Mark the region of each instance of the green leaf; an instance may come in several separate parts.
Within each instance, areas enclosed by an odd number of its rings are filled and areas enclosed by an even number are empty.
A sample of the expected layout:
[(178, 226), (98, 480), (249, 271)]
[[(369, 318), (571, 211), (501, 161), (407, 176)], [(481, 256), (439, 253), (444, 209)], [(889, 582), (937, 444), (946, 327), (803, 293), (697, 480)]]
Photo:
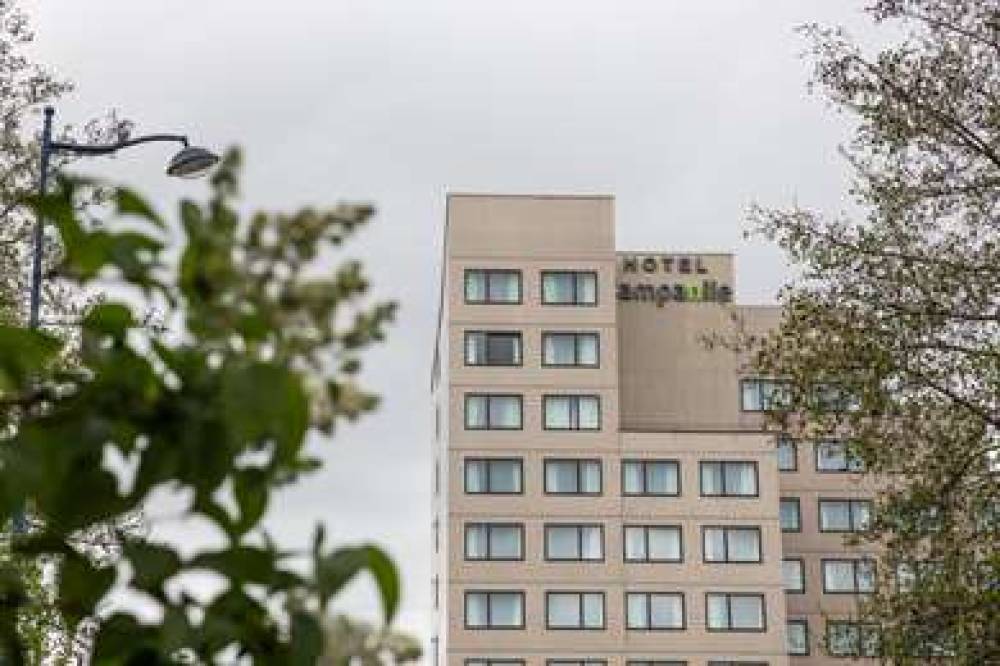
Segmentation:
[(277, 555), (267, 550), (250, 546), (236, 546), (228, 549), (198, 554), (190, 562), (191, 568), (204, 568), (216, 571), (232, 581), (243, 583), (256, 583), (266, 585), (270, 584), (274, 578)]
[(323, 651), (324, 639), (322, 628), (316, 618), (311, 614), (299, 611), (292, 613), (291, 626), (290, 664), (297, 666), (314, 666)]
[(117, 213), (121, 215), (134, 215), (147, 221), (162, 229), (166, 226), (162, 219), (147, 201), (137, 193), (131, 189), (120, 187), (115, 190), (115, 198)]
[(84, 557), (76, 556), (64, 558), (59, 572), (58, 605), (67, 618), (74, 624), (84, 618), (95, 614), (98, 602), (102, 600), (109, 590), (115, 579), (115, 571), (111, 568), (95, 568)]
[(109, 335), (118, 340), (123, 339), (127, 330), (135, 325), (131, 310), (125, 305), (118, 303), (102, 303), (92, 308), (88, 313), (83, 322), (84, 329), (98, 334)]
[(181, 571), (182, 563), (180, 558), (176, 552), (170, 548), (145, 541), (131, 541), (126, 543), (123, 549), (124, 556), (131, 562), (134, 573), (133, 585), (157, 598), (163, 599), (163, 585), (167, 580)]
[(221, 402), (232, 447), (235, 451), (272, 440), (276, 443), (275, 457), (281, 463), (290, 464), (294, 461), (303, 443), (309, 420), (308, 403), (298, 375), (290, 370), (275, 364), (255, 363), (231, 363), (223, 370)]
[(253, 469), (241, 470), (233, 475), (234, 484), (233, 488), (236, 501), (240, 509), (240, 516), (235, 527), (237, 535), (241, 536), (257, 525), (267, 508), (269, 496), (268, 487), (269, 477), (263, 470)]
[(321, 605), (324, 609), (330, 598), (338, 592), (359, 574), (366, 571), (371, 574), (379, 590), (385, 619), (387, 623), (393, 619), (398, 606), (400, 595), (400, 584), (397, 570), (392, 560), (378, 547), (370, 545), (342, 548), (325, 556), (321, 556), (315, 564), (315, 575)]
[(54, 359), (62, 344), (56, 339), (40, 331), (27, 329), (20, 327), (0, 326), (0, 392), (17, 392), (25, 389), (27, 380), (40, 374), (47, 364)]

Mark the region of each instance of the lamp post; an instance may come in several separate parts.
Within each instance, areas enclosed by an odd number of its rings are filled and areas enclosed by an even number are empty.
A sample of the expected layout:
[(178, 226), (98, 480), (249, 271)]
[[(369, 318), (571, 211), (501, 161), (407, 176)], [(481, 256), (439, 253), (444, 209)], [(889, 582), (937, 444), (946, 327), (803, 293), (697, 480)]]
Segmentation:
[[(204, 148), (190, 145), (186, 136), (170, 134), (153, 134), (125, 140), (110, 144), (80, 144), (52, 140), (52, 123), (55, 109), (48, 105), (44, 110), (39, 181), (39, 193), (44, 196), (47, 192), (51, 155), (57, 152), (92, 156), (112, 154), (129, 147), (144, 143), (161, 142), (171, 142), (183, 144), (181, 150), (172, 157), (166, 169), (167, 175), (185, 178), (194, 178), (204, 174), (219, 161), (219, 156)], [(29, 314), (29, 328), (38, 328), (39, 318), (44, 232), (44, 219), (39, 215), (34, 226), (32, 269)]]
[[(55, 112), (54, 107), (48, 106), (44, 110), (44, 122), (42, 134), (38, 190), (43, 197), (47, 192), (51, 158), (54, 153), (64, 153), (93, 156), (113, 154), (120, 150), (143, 143), (162, 142), (180, 143), (183, 147), (170, 160), (166, 169), (167, 175), (185, 178), (193, 178), (204, 174), (219, 161), (219, 157), (207, 149), (190, 145), (186, 136), (169, 134), (153, 134), (108, 144), (81, 144), (52, 140), (52, 123)], [(42, 266), (44, 243), (44, 218), (38, 214), (33, 231), (33, 248), (29, 311), (29, 328), (38, 329), (41, 294)], [(25, 511), (21, 510), (14, 515), (13, 530), (15, 534), (27, 532)]]

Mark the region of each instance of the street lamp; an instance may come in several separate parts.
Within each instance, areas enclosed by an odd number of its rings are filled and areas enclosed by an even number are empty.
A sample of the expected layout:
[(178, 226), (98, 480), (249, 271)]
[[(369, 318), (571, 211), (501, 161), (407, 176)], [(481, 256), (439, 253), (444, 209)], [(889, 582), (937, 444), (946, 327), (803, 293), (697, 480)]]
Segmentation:
[[(44, 110), (44, 122), (42, 136), (39, 183), (39, 193), (44, 196), (47, 192), (51, 155), (58, 152), (80, 155), (107, 155), (138, 144), (156, 142), (174, 142), (183, 144), (181, 150), (173, 156), (166, 169), (167, 175), (185, 178), (193, 178), (206, 174), (219, 160), (218, 156), (205, 148), (190, 146), (185, 135), (155, 134), (124, 140), (110, 144), (80, 144), (52, 140), (52, 123), (55, 109), (48, 105)], [(44, 218), (38, 214), (33, 232), (32, 278), (30, 288), (29, 328), (36, 329), (39, 325), (39, 318), (44, 229)], [(24, 533), (27, 529), (26, 518), (23, 510), (16, 512), (13, 522), (14, 534)]]
[[(190, 145), (186, 136), (169, 134), (153, 134), (108, 144), (79, 144), (52, 140), (52, 122), (55, 111), (53, 107), (47, 106), (44, 110), (39, 183), (39, 193), (44, 196), (47, 191), (51, 154), (59, 152), (81, 155), (107, 155), (138, 144), (156, 142), (173, 142), (182, 144), (181, 150), (173, 156), (166, 169), (167, 175), (185, 178), (194, 178), (203, 175), (219, 161), (219, 156), (204, 148)], [(34, 228), (33, 245), (32, 275), (29, 314), (29, 328), (38, 328), (39, 318), (44, 221), (40, 214)]]

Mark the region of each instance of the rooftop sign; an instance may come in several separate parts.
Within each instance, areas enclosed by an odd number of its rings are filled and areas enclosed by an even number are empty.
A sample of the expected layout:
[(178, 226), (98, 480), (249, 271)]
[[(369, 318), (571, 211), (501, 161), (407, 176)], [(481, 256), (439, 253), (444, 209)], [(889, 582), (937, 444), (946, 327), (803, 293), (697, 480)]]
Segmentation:
[(733, 291), (729, 283), (730, 275), (728, 256), (724, 267), (720, 266), (718, 255), (674, 254), (619, 254), (617, 297), (619, 301), (653, 303), (660, 307), (669, 302), (728, 303), (732, 301)]

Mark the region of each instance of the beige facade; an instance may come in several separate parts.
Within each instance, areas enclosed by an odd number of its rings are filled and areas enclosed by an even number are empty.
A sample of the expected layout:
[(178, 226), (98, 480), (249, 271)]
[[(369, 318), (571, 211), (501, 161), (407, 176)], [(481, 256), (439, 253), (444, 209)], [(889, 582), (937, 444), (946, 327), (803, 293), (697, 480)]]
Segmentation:
[[(763, 332), (776, 323), (775, 308), (733, 305), (733, 257), (721, 254), (617, 253), (614, 244), (613, 198), (602, 196), (527, 196), (451, 195), (448, 204), (438, 337), (432, 382), (435, 417), (435, 664), (482, 666), (522, 663), (526, 666), (686, 664), (832, 664), (846, 662), (823, 652), (827, 621), (849, 616), (857, 598), (851, 590), (824, 591), (824, 565), (831, 583), (842, 587), (847, 570), (863, 588), (866, 571), (844, 544), (844, 534), (820, 529), (820, 501), (824, 501), (824, 528), (858, 524), (869, 492), (858, 474), (817, 470), (816, 443), (797, 442), (779, 457), (776, 434), (765, 430), (753, 383), (743, 384), (742, 360), (731, 352), (705, 345), (704, 336), (732, 329), (734, 319)], [(783, 559), (802, 563), (802, 591), (785, 590)], [(781, 522), (782, 499), (799, 503), (799, 530), (788, 530)], [(806, 622), (808, 655), (790, 655), (787, 632), (800, 632)]]

